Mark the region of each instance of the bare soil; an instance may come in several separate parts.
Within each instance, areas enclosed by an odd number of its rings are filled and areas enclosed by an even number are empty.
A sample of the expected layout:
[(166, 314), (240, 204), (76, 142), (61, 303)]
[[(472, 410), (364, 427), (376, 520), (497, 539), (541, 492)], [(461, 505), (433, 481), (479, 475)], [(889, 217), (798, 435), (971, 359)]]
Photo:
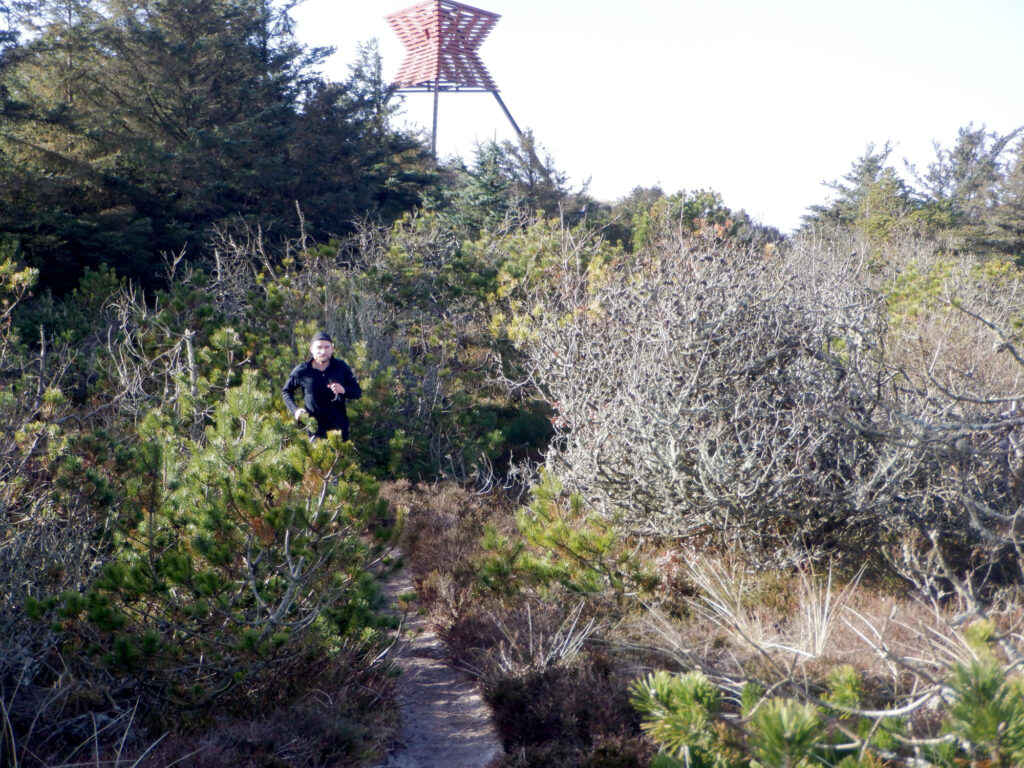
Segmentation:
[[(414, 606), (406, 615), (400, 630), (401, 636), (392, 652), (393, 658), (402, 671), (398, 694), (402, 724), (389, 758), (379, 768), (483, 768), (503, 753), (491, 720), (491, 713), (476, 689), (475, 681), (467, 674), (448, 663), (443, 643), (433, 631), (427, 618), (417, 613)], [(384, 597), (400, 617), (404, 613), (398, 606), (398, 597), (414, 590), (408, 569), (401, 569), (383, 585)]]

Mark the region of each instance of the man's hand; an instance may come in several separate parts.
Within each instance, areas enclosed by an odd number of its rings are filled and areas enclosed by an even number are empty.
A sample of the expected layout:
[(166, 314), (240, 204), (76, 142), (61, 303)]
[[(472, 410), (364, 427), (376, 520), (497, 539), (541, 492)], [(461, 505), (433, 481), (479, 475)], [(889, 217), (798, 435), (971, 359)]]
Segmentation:
[(301, 422), (308, 414), (307, 409), (299, 407), (294, 413), (293, 416), (296, 422)]

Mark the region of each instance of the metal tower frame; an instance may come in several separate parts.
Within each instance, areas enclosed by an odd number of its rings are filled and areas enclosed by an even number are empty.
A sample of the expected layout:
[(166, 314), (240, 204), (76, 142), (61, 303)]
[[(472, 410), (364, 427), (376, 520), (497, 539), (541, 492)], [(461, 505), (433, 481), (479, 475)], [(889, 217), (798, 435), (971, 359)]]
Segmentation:
[(501, 15), (449, 0), (426, 0), (385, 17), (406, 49), (406, 56), (393, 82), (397, 92), (433, 92), (433, 120), (431, 138), (431, 151), (436, 156), (438, 100), (440, 91), (471, 91), (492, 93), (518, 136), (522, 133), (500, 96), (498, 89), (476, 51), (499, 19)]

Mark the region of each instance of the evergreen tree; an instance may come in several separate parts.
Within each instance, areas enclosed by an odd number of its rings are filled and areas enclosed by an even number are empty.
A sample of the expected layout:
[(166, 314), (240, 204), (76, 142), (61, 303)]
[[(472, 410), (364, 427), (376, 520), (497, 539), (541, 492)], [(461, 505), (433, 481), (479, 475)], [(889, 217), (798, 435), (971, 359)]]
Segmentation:
[(892, 146), (887, 142), (881, 149), (869, 143), (864, 155), (853, 163), (850, 170), (842, 179), (827, 184), (835, 193), (835, 199), (827, 205), (811, 206), (809, 215), (804, 217), (804, 227), (811, 227), (823, 224), (860, 229), (875, 241), (887, 239), (900, 225), (909, 226), (922, 217), (922, 205), (912, 189), (888, 163), (892, 152)]
[(991, 215), (990, 220), (995, 230), (992, 238), (1000, 241), (1002, 253), (1024, 266), (1024, 140), (1018, 144), (1002, 178), (998, 181), (997, 192), (999, 204)]
[(450, 198), (440, 207), (449, 209), (446, 217), (450, 218), (457, 227), (475, 237), (485, 230), (494, 230), (513, 212), (521, 208), (523, 201), (517, 194), (512, 180), (506, 175), (503, 162), (504, 154), (502, 147), (497, 143), (492, 141), (477, 146), (472, 166), (468, 167), (460, 163), (456, 165), (457, 186)]
[(214, 222), (239, 216), (285, 235), (297, 231), (296, 203), (308, 209), (307, 224), (317, 233), (341, 232), (353, 221), (378, 210), (392, 217), (416, 203), (418, 190), (431, 181), (424, 151), (415, 141), (389, 130), (378, 69), (369, 52), (349, 83), (328, 83), (313, 71), (329, 50), (304, 48), (293, 37), (288, 4), (253, 0), (94, 0), (41, 0), (37, 9), (17, 19), (31, 39), (0, 73), (10, 104), (0, 116), (0, 231), (20, 237), (29, 262), (42, 268), (42, 283), (64, 290), (72, 285), (82, 267), (107, 262), (148, 284), (156, 281), (149, 265), (155, 253), (199, 250)]
[(971, 124), (959, 130), (957, 140), (950, 150), (935, 143), (936, 159), (919, 180), (928, 199), (950, 205), (955, 215), (954, 223), (960, 225), (983, 220), (986, 211), (998, 203), (996, 190), (1002, 175), (1000, 158), (1011, 142), (1023, 129), (1018, 129), (1003, 136), (987, 131), (984, 125), (977, 129)]
[(505, 177), (511, 182), (516, 195), (530, 212), (543, 214), (548, 217), (560, 217), (567, 214), (574, 220), (579, 206), (571, 203), (585, 194), (585, 189), (575, 193), (569, 188), (567, 175), (555, 169), (553, 158), (546, 152), (543, 161), (538, 153), (543, 151), (531, 131), (526, 131), (517, 143), (506, 141), (501, 146), (501, 164)]
[(922, 177), (917, 177), (929, 205), (942, 213), (938, 220), (957, 246), (982, 256), (997, 255), (1015, 256), (1020, 253), (1019, 241), (1015, 244), (1014, 230), (1024, 225), (1014, 211), (1012, 204), (1007, 208), (1005, 181), (1013, 166), (1005, 161), (1004, 156), (1012, 142), (1024, 128), (1019, 128), (1005, 135), (987, 131), (984, 125), (976, 129), (970, 124), (960, 129), (953, 148), (947, 149), (935, 143), (936, 158)]
[(337, 438), (311, 446), (303, 440), (288, 446), (289, 425), (280, 420), (258, 376), (252, 373), (226, 392), (206, 430), (194, 439), (192, 418), (171, 406), (152, 411), (139, 428), (140, 441), (125, 478), (125, 499), (115, 524), (118, 548), (91, 588), (32, 605), (34, 612), (54, 607), (64, 620), (81, 619), (65, 636), (66, 652), (76, 649), (118, 674), (134, 677), (159, 706), (195, 706), (242, 688), (304, 648), (325, 650), (347, 635), (361, 633), (372, 621), (373, 580), (364, 569), (375, 555), (370, 534), (380, 526), (384, 510), (374, 482), (358, 468), (352, 449)]
[(573, 224), (585, 214), (588, 200), (584, 191), (571, 191), (566, 174), (556, 170), (550, 155), (542, 162), (538, 154), (539, 148), (531, 132), (526, 132), (518, 142), (486, 142), (476, 146), (472, 164), (468, 166), (458, 159), (450, 169), (450, 187), (435, 198), (428, 198), (428, 205), (437, 209), (458, 228), (474, 238), (484, 231), (496, 231), (508, 217), (523, 213), (528, 220), (538, 216), (566, 220)]
[(1002, 135), (969, 125), (960, 130), (951, 149), (935, 143), (936, 158), (923, 174), (907, 163), (915, 187), (903, 179), (888, 164), (892, 149), (888, 143), (879, 150), (870, 144), (865, 154), (852, 164), (851, 171), (840, 180), (828, 185), (838, 194), (828, 205), (811, 207), (804, 223), (805, 228), (827, 224), (844, 229), (858, 230), (876, 244), (902, 232), (940, 236), (957, 248), (983, 257), (1002, 256), (1019, 259), (1024, 250), (1024, 218), (1020, 205), (1020, 145), (1007, 160), (1012, 141), (1024, 131), (1023, 127)]
[(18, 36), (11, 23), (11, 10), (8, 3), (0, 1), (0, 56), (1, 58), (7, 48), (14, 45), (17, 41)]

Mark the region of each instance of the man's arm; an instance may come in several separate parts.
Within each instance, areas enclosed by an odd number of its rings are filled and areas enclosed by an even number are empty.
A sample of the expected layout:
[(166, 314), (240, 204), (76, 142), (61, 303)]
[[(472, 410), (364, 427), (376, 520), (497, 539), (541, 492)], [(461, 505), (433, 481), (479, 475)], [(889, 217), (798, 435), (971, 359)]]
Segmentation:
[(296, 370), (293, 370), (286, 381), (282, 390), (283, 399), (289, 412), (294, 418), (298, 418), (302, 414), (297, 415), (298, 411), (306, 412), (304, 408), (297, 405), (293, 397), (293, 393), (296, 387), (299, 386), (296, 375)]
[(361, 398), (361, 388), (352, 371), (348, 364), (343, 361), (339, 361), (343, 367), (342, 384), (345, 390), (344, 395), (345, 399), (353, 400)]

